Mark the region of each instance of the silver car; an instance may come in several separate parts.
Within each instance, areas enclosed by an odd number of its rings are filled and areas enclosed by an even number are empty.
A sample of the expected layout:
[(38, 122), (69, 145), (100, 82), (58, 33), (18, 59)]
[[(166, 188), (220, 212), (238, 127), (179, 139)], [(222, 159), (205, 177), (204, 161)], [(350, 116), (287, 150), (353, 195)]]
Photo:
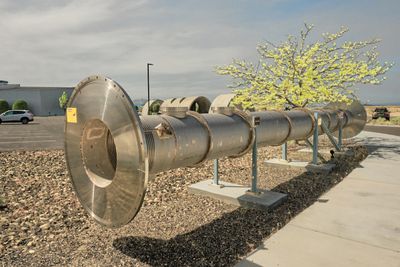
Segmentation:
[(28, 110), (9, 110), (1, 114), (0, 115), (0, 124), (4, 122), (21, 122), (22, 124), (26, 124), (29, 122), (34, 120), (34, 115)]

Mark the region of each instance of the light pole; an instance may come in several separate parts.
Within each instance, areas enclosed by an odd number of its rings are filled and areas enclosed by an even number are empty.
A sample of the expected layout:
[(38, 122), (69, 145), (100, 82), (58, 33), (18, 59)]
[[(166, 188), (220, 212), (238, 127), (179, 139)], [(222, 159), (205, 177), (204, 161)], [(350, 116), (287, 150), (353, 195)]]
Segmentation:
[(147, 105), (148, 103), (148, 114), (146, 115), (150, 115), (150, 88), (149, 73), (149, 67), (154, 65), (151, 63), (147, 63), (147, 86), (148, 100)]

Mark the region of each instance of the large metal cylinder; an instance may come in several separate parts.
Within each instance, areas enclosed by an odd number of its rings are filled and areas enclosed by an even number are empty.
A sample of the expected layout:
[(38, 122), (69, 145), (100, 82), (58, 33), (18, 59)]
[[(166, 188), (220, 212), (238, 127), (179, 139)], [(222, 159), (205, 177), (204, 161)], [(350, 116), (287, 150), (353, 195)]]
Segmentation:
[(239, 155), (243, 152), (248, 149), (252, 141), (252, 130), (246, 118), (235, 114), (228, 116), (221, 114), (201, 114), (194, 112), (186, 112), (184, 117), (179, 118), (167, 115), (153, 116), (143, 116), (141, 119), (147, 144), (147, 148), (149, 159), (149, 170), (151, 174), (167, 170), (184, 166), (193, 166), (201, 163), (206, 160), (218, 158), (225, 156)]
[(195, 166), (207, 160), (229, 156), (234, 157), (241, 156), (250, 150), (255, 139), (252, 118), (257, 116), (260, 122), (257, 129), (257, 142), (258, 146), (279, 145), (290, 140), (302, 140), (311, 136), (315, 127), (319, 127), (313, 116), (314, 112), (318, 112), (319, 116), (331, 131), (335, 132), (342, 122), (344, 138), (348, 138), (357, 134), (363, 129), (366, 119), (365, 109), (355, 101), (351, 106), (340, 104), (331, 104), (327, 109), (312, 111), (301, 109), (284, 112), (280, 111), (270, 111), (246, 113), (230, 107), (215, 107), (213, 113), (203, 114), (188, 110), (187, 106), (164, 106), (162, 115), (144, 116), (139, 118), (129, 97), (119, 85), (110, 79), (99, 76), (91, 76), (80, 83), (75, 89), (68, 104), (65, 132), (65, 148), (68, 167), (76, 193), (83, 206), (96, 221), (108, 227), (118, 227), (126, 224), (135, 217), (141, 206), (148, 181), (158, 172), (185, 166)]

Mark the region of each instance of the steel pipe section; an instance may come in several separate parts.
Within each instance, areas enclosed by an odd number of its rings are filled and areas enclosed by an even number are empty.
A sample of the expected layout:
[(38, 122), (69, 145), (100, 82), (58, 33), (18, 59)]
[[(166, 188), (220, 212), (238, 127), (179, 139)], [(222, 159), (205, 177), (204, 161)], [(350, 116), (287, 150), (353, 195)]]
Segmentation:
[(166, 108), (167, 107), (178, 107), (187, 108), (187, 109), (192, 111), (196, 111), (200, 113), (207, 113), (209, 110), (211, 104), (210, 100), (203, 96), (189, 96), (191, 97), (174, 98), (168, 99), (163, 102), (161, 106), (161, 110)]
[(213, 108), (225, 107), (229, 107), (230, 106), (232, 101), (235, 96), (235, 94), (223, 94), (216, 97), (211, 104), (210, 108), (210, 112), (212, 112)]
[[(257, 127), (257, 146), (278, 145), (290, 140), (299, 140), (308, 138), (320, 123), (314, 120), (314, 111), (305, 110), (252, 112), (247, 113), (231, 107), (219, 108), (208, 114), (202, 114), (190, 110), (190, 105), (180, 106), (164, 106), (162, 115), (138, 116), (129, 97), (119, 85), (110, 79), (99, 76), (91, 76), (78, 84), (68, 103), (65, 132), (65, 154), (68, 168), (75, 191), (84, 208), (97, 222), (108, 227), (118, 227), (126, 224), (134, 218), (141, 207), (148, 181), (158, 172), (185, 166), (195, 166), (207, 160), (225, 157), (237, 157), (249, 152), (255, 140), (252, 118), (259, 117), (260, 123)], [(347, 139), (362, 131), (361, 123), (366, 121), (366, 112), (359, 103), (353, 102), (352, 106), (340, 105), (332, 105), (325, 109), (316, 111), (331, 131), (335, 132), (341, 122)], [(71, 117), (74, 112), (77, 117)]]
[[(141, 118), (146, 142), (149, 159), (149, 170), (151, 175), (159, 172), (184, 166), (194, 166), (201, 163), (205, 160), (219, 158), (225, 156), (238, 155), (247, 150), (248, 146), (252, 143), (252, 129), (249, 127), (247, 119), (239, 115), (227, 116), (220, 114), (208, 114), (200, 115), (199, 113), (188, 111), (184, 117), (175, 117), (167, 115), (153, 116), (145, 116)], [(229, 134), (225, 131), (229, 128)]]

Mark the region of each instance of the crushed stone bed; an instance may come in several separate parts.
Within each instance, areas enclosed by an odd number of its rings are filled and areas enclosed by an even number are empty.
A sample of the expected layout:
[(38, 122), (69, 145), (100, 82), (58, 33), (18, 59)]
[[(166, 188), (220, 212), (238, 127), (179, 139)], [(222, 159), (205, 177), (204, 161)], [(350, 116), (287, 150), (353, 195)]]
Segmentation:
[[(319, 196), (339, 182), (366, 157), (368, 151), (362, 146), (353, 143), (354, 157), (343, 159), (333, 159), (338, 165), (330, 175), (318, 175), (291, 169), (286, 171), (263, 166), (262, 161), (282, 155), (279, 147), (259, 148), (259, 186), (288, 194), (288, 200), (271, 212), (238, 208), (210, 198), (188, 194), (188, 185), (213, 177), (213, 164), (210, 160), (198, 168), (181, 168), (157, 174), (155, 180), (150, 182), (142, 209), (131, 223), (119, 229), (107, 229), (93, 222), (82, 208), (73, 191), (66, 168), (63, 151), (36, 151), (0, 152), (0, 265), (11, 266), (48, 266), (53, 265), (94, 266), (210, 266), (233, 265), (253, 250), (266, 238), (281, 228), (300, 212), (317, 200)], [(249, 186), (251, 173), (251, 154), (240, 158), (220, 160), (220, 180)], [(309, 159), (310, 156), (294, 152), (300, 147), (292, 143), (289, 147), (289, 158)]]

